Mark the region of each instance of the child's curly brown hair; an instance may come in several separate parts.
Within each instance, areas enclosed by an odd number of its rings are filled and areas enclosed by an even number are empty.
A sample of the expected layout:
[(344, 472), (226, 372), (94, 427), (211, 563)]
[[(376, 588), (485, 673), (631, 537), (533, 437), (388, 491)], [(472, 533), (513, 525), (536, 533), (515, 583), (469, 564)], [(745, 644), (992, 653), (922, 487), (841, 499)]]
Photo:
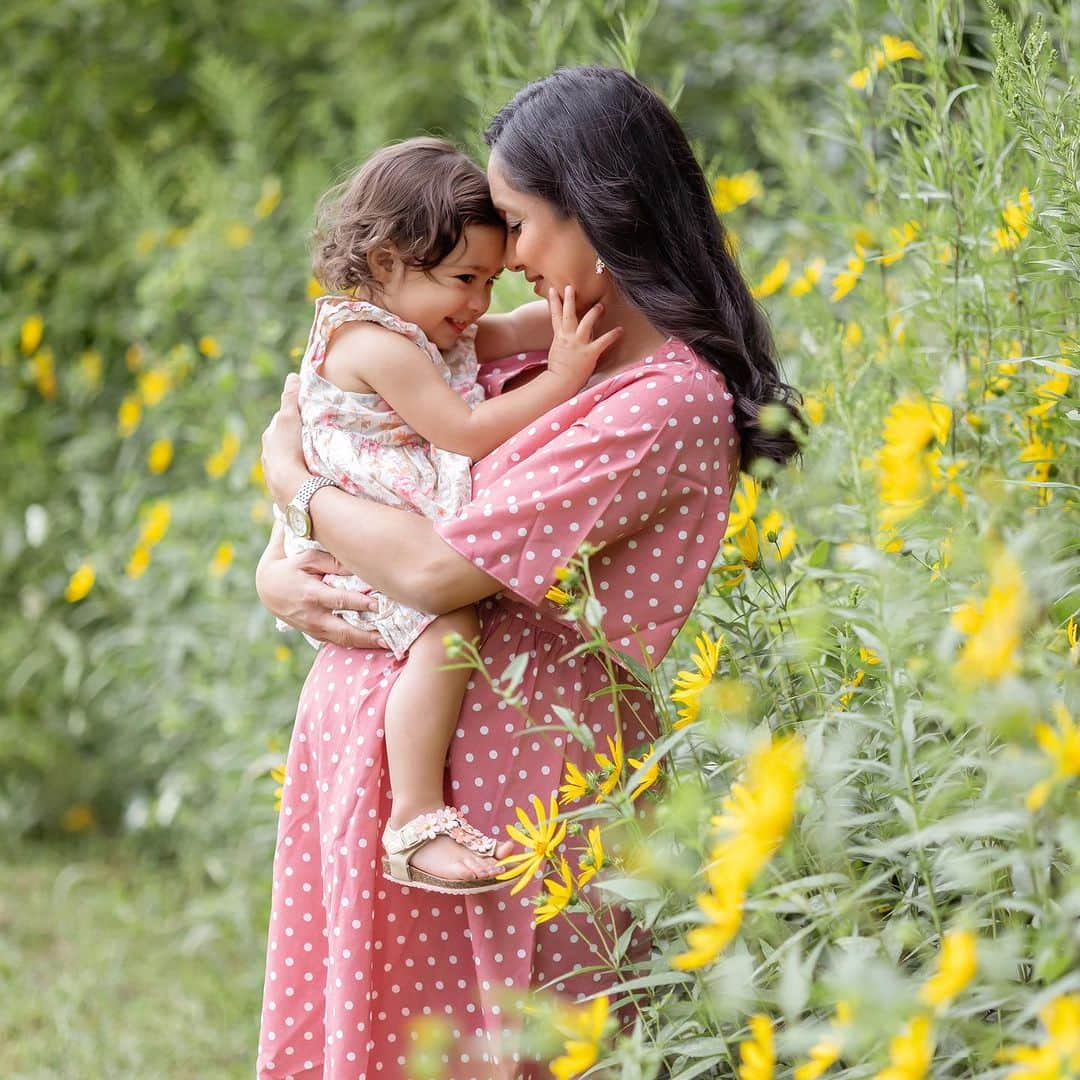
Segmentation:
[(379, 150), (348, 178), (322, 196), (317, 208), (312, 273), (325, 289), (338, 292), (362, 291), (377, 295), (379, 287), (369, 266), (368, 253), (389, 247), (409, 267), (425, 270), (433, 268), (455, 248), (467, 224), (505, 226), (492, 201), (484, 171), (448, 140), (430, 137), (417, 137)]

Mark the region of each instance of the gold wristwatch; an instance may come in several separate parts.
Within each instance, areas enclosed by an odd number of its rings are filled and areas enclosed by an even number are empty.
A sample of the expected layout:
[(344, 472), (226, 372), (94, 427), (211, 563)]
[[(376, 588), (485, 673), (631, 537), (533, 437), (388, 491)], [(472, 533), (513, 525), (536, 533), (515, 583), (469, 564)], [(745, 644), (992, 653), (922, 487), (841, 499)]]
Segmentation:
[(338, 487), (334, 482), (324, 477), (313, 476), (303, 483), (292, 500), (287, 506), (285, 512), (286, 523), (295, 536), (302, 538), (310, 538), (312, 533), (312, 523), (308, 508), (314, 493), (324, 487), (330, 486)]

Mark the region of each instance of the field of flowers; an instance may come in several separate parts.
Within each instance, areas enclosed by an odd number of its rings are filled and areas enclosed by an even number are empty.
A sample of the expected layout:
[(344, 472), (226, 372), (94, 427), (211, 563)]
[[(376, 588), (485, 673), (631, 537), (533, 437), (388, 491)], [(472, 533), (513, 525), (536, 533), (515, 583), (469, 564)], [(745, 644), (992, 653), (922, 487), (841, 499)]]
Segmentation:
[[(800, 466), (741, 479), (724, 547), (684, 636), (657, 672), (634, 671), (660, 702), (666, 725), (653, 746), (594, 745), (596, 770), (565, 775), (556, 798), (520, 808), (513, 876), (545, 872), (540, 922), (623, 899), (654, 932), (655, 955), (640, 969), (622, 963), (627, 940), (611, 940), (597, 969), (617, 973), (621, 991), (573, 1010), (536, 999), (527, 1036), (561, 1079), (584, 1074), (683, 1078), (987, 1076), (1027, 1080), (1080, 1075), (1080, 602), (1078, 598), (1080, 290), (1080, 20), (1071, 8), (930, 1), (910, 18), (879, 4), (785, 8), (783, 31), (749, 11), (723, 47), (731, 6), (716, 0), (677, 13), (668, 5), (526, 5), (515, 15), (484, 9), (483, 35), (451, 63), (444, 45), (476, 30), (448, 7), (410, 44), (433, 64), (430, 84), (395, 87), (384, 57), (340, 87), (322, 71), (346, 63), (328, 28), (279, 22), (228, 27), (279, 48), (274, 68), (239, 66), (171, 26), (134, 44), (101, 12), (93, 30), (144, 56), (146, 85), (96, 86), (108, 124), (133, 123), (160, 166), (119, 141), (108, 158), (110, 188), (86, 199), (73, 165), (59, 171), (48, 208), (34, 200), (48, 156), (17, 144), (34, 113), (14, 103), (0, 184), (22, 207), (0, 266), (0, 409), (12, 473), (0, 524), (4, 601), (21, 616), (0, 630), (5, 675), (0, 726), (0, 818), (10, 839), (114, 831), (157, 853), (196, 863), (213, 887), (261, 902), (274, 840), (273, 790), (307, 653), (254, 604), (250, 577), (270, 516), (257, 465), (257, 436), (307, 326), (303, 237), (317, 193), (340, 162), (421, 125), (475, 140), (481, 117), (529, 75), (584, 58), (634, 67), (672, 101), (696, 139), (741, 263), (772, 320), (789, 380), (803, 391), (809, 429)], [(586, 548), (553, 586), (605, 664), (616, 656), (595, 627)], [(379, 76), (381, 121), (352, 129), (334, 118)], [(195, 106), (163, 97), (153, 64), (177, 73), (192, 63)], [(373, 47), (400, 44), (389, 21), (372, 12), (352, 16)], [(284, 75), (305, 91), (284, 111), (274, 86)], [(51, 55), (39, 44), (20, 59), (29, 79)], [(531, 18), (538, 47), (521, 62), (520, 27)], [(631, 1033), (616, 1036), (615, 1010), (626, 1005), (637, 1017)], [(305, 123), (327, 143), (301, 155)], [(467, 90), (449, 103), (437, 73)], [(438, 1075), (434, 1049), (416, 1075)]]

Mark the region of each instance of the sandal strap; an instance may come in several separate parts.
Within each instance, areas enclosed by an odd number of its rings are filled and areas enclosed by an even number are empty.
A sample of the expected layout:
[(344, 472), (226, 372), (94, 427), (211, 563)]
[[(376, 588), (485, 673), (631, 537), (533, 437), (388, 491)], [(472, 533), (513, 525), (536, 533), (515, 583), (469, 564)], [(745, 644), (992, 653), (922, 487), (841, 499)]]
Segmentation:
[(415, 848), (439, 835), (447, 835), (473, 852), (487, 856), (494, 852), (496, 844), (495, 839), (481, 833), (471, 825), (460, 811), (453, 807), (445, 805), (439, 809), (418, 815), (397, 830), (387, 824), (383, 836), (384, 850), (391, 856)]

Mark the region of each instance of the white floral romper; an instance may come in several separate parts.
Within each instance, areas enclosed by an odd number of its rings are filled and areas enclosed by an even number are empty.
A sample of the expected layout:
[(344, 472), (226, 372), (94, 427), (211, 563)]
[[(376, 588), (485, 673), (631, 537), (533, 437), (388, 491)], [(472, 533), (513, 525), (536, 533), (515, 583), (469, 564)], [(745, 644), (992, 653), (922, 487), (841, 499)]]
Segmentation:
[[(413, 430), (378, 394), (343, 391), (321, 375), (329, 341), (336, 330), (349, 321), (373, 321), (409, 338), (426, 353), (444, 380), (473, 408), (483, 400), (483, 391), (477, 382), (478, 364), (475, 352), (475, 327), (469, 328), (445, 358), (420, 328), (375, 305), (348, 297), (324, 296), (316, 301), (315, 318), (301, 366), (299, 399), (304, 457), (311, 473), (331, 479), (344, 490), (388, 505), (413, 511), (435, 521), (455, 516), (471, 497), (470, 459), (436, 447)], [(357, 628), (376, 630), (399, 659), (436, 616), (406, 607), (377, 592), (356, 575), (327, 575), (323, 580), (336, 587), (371, 593), (379, 600), (376, 612), (339, 611), (340, 615)], [(285, 527), (285, 554), (293, 556), (320, 545), (316, 541), (299, 538)]]

